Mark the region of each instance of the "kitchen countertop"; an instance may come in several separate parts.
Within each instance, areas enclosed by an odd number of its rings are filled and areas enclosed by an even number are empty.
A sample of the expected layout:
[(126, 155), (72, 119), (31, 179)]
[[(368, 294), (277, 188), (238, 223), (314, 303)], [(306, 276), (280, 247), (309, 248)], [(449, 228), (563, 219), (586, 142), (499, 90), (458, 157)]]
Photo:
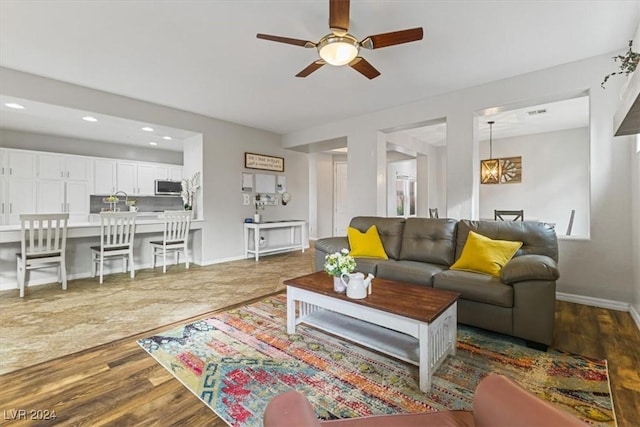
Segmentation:
[[(78, 238), (100, 236), (100, 229), (99, 214), (91, 214), (91, 216), (96, 216), (98, 220), (93, 220), (89, 222), (84, 222), (68, 223), (67, 230), (67, 238)], [(159, 213), (148, 212), (138, 216), (136, 219), (136, 234), (141, 233), (147, 233), (162, 232), (164, 228), (164, 220)], [(0, 226), (0, 243), (20, 242), (21, 238), (21, 225), (14, 225)], [(201, 229), (205, 220), (199, 219), (191, 220), (191, 230)]]

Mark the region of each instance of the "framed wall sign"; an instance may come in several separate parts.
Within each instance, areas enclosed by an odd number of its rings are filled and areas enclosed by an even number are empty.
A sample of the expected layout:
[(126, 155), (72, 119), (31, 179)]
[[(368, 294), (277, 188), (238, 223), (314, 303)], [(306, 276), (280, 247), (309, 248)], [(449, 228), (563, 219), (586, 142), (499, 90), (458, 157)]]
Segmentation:
[(265, 170), (280, 172), (284, 172), (284, 158), (245, 152), (245, 168)]

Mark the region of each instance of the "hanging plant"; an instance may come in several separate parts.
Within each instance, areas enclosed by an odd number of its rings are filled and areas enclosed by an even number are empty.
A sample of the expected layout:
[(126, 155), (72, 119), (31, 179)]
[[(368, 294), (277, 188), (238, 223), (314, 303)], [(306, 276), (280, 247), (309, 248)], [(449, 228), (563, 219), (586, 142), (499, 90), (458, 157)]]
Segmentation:
[(604, 77), (601, 87), (604, 89), (604, 85), (612, 75), (621, 74), (627, 75), (627, 76), (635, 71), (639, 61), (640, 61), (640, 53), (632, 51), (632, 46), (633, 40), (630, 40), (628, 46), (629, 46), (628, 50), (625, 55), (620, 55), (613, 57), (614, 61), (620, 61), (620, 65), (619, 67), (621, 71), (614, 72)]

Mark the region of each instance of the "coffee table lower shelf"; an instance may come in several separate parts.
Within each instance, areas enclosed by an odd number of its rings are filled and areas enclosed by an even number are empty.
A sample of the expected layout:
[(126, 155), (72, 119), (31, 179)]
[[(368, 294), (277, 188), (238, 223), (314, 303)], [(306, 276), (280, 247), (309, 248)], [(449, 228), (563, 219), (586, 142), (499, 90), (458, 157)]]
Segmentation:
[(419, 367), (419, 340), (411, 336), (364, 321), (324, 309), (321, 309), (313, 312), (300, 320), (301, 322), (337, 336), (412, 364)]

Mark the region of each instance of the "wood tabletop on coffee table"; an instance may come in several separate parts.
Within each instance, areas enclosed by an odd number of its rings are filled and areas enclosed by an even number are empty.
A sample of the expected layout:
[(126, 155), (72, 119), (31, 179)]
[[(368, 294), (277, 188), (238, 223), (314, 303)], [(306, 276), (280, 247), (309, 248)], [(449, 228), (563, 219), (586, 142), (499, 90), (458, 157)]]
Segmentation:
[(322, 270), (308, 275), (285, 280), (285, 285), (307, 290), (328, 296), (403, 316), (425, 322), (430, 323), (442, 313), (459, 298), (460, 294), (456, 292), (436, 289), (426, 286), (377, 278), (373, 279), (372, 293), (363, 299), (353, 299), (348, 297), (343, 293), (338, 293), (333, 290), (333, 277)]

